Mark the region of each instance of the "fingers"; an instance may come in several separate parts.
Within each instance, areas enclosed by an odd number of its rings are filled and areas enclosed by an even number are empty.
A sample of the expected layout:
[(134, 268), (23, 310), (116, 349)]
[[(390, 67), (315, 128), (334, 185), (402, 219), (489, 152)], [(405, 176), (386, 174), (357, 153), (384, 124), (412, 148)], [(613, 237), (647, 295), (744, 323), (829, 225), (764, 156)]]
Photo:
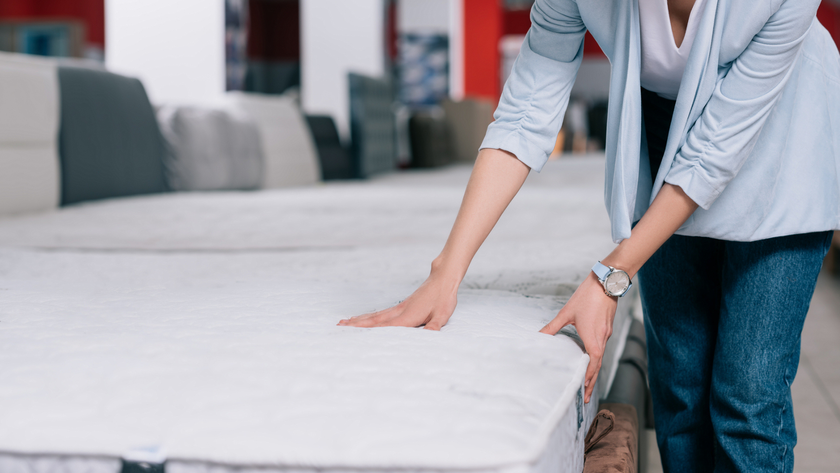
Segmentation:
[(570, 311), (562, 310), (562, 308), (555, 318), (541, 329), (540, 332), (545, 334), (554, 335), (558, 332), (565, 326), (574, 323), (573, 318)]
[(348, 326), (368, 328), (373, 327), (396, 326), (416, 327), (421, 326), (427, 330), (440, 331), (445, 322), (442, 317), (420, 316), (406, 312), (402, 312), (397, 315), (393, 315), (396, 311), (389, 309), (389, 310), (350, 318), (341, 320), (338, 324), (340, 326)]
[(398, 309), (399, 305), (394, 307), (372, 313), (353, 317), (339, 321), (337, 325), (342, 326), (371, 327), (379, 325), (396, 315), (395, 313)]
[(361, 316), (356, 316), (345, 319), (340, 320), (337, 325), (342, 326), (355, 326), (364, 318), (368, 318), (374, 314), (366, 314)]
[(598, 372), (596, 372), (594, 376), (589, 383), (590, 384), (585, 387), (585, 396), (584, 394), (585, 403), (589, 403), (591, 399), (592, 394), (594, 390), (598, 376)]
[(426, 329), (439, 331), (445, 323), (445, 319), (439, 317), (433, 318), (428, 308), (409, 306), (404, 306), (401, 304), (385, 310), (341, 320), (337, 325), (342, 326), (362, 327), (363, 328), (393, 326), (416, 327), (426, 325)]
[(603, 351), (602, 347), (598, 346), (586, 351), (590, 355), (590, 359), (585, 376), (585, 402), (589, 403), (602, 363), (603, 355)]
[(439, 318), (433, 318), (427, 322), (424, 326), (424, 329), (428, 330), (439, 331), (441, 330), (442, 324)]
[(378, 314), (368, 314), (361, 316), (351, 317), (350, 319), (344, 320), (339, 322), (339, 325), (342, 325), (358, 327), (371, 327), (376, 325), (382, 318)]

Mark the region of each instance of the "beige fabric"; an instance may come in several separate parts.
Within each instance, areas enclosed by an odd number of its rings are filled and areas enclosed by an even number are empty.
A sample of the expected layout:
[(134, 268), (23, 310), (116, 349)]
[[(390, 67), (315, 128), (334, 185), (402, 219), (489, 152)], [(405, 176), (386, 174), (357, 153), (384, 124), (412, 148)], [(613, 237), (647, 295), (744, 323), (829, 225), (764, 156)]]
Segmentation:
[(59, 169), (54, 143), (14, 145), (0, 144), (0, 217), (7, 215), (50, 210), (58, 207), (60, 182)]
[(21, 213), (48, 210), (58, 206), (60, 195), (59, 162), (57, 151), (57, 141), (59, 125), (59, 96), (56, 63), (48, 60), (16, 54), (0, 53), (0, 216)]
[(299, 108), (291, 96), (272, 96), (237, 92), (230, 93), (228, 97), (232, 106), (245, 111), (254, 121), (260, 131), (264, 160), (262, 188), (275, 188), (310, 185), (320, 181), (321, 173), (320, 166), (311, 133)]
[(451, 132), (452, 142), (456, 159), (460, 161), (471, 162), (477, 157), (478, 151), (489, 125), (493, 120), (493, 114), (494, 106), (491, 102), (483, 100), (467, 99), (459, 102), (444, 101), (443, 106)]

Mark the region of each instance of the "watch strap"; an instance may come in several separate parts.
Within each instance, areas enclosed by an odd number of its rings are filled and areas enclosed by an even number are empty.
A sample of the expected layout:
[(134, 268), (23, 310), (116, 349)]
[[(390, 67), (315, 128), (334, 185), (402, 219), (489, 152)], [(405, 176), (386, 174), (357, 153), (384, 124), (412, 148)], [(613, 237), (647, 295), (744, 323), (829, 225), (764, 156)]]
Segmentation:
[(599, 280), (603, 282), (612, 270), (610, 267), (604, 265), (599, 261), (592, 267), (592, 271), (595, 273)]

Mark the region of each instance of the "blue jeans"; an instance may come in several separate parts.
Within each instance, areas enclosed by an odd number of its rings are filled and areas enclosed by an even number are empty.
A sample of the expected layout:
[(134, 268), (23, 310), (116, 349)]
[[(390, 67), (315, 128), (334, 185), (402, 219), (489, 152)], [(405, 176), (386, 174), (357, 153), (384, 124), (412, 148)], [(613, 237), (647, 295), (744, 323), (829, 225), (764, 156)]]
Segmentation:
[(798, 368), (802, 328), (823, 259), (830, 245), (832, 231), (773, 238), (752, 242), (733, 242), (698, 237), (672, 236), (643, 267), (639, 274), (647, 338), (650, 381), (657, 439), (665, 472), (792, 472), (796, 437), (790, 387)]

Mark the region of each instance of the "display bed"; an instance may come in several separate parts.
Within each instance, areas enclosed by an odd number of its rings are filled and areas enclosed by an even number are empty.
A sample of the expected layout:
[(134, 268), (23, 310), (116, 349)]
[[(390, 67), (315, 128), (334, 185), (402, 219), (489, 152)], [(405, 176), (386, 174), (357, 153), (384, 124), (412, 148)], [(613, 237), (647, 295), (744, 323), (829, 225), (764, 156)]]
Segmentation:
[[(592, 157), (554, 162), (528, 182), (475, 259), (461, 289), (456, 313), (441, 332), (404, 328), (363, 329), (334, 326), (340, 318), (387, 307), (407, 295), (425, 278), (456, 214), (469, 168), (387, 176), (374, 181), (268, 192), (164, 195), (84, 204), (54, 213), (0, 220), (0, 471), (28, 472), (56, 468), (70, 472), (119, 472), (121, 458), (166, 457), (166, 472), (376, 471), (581, 472), (584, 435), (598, 405), (582, 403), (583, 378), (588, 359), (573, 337), (538, 334), (597, 260), (613, 248), (602, 200), (603, 159)], [(622, 299), (598, 387), (600, 395), (606, 393), (629, 326), (630, 302)]]

